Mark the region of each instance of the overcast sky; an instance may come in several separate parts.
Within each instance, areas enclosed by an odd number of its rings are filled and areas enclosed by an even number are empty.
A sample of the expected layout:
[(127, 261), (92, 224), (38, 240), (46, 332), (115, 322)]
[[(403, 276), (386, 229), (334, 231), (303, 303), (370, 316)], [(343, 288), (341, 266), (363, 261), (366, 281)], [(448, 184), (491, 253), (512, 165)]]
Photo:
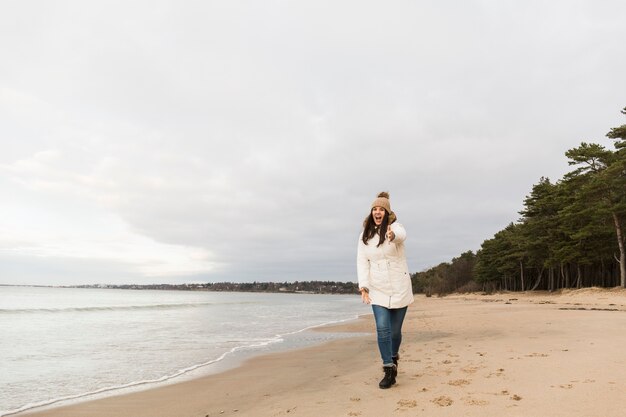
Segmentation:
[(408, 232), (407, 252), (412, 273), (478, 248), (483, 241), (519, 217), (523, 199), (542, 175), (557, 180), (569, 169), (563, 152), (587, 140), (613, 147), (605, 135), (610, 128), (626, 123), (619, 111), (626, 106), (626, 4), (623, 0), (535, 1), (490, 0), (376, 1), (353, 0), (233, 1), (49, 1), (5, 0), (0, 3), (0, 274), (1, 284), (48, 284), (234, 281), (356, 280), (356, 245), (362, 222), (378, 192), (390, 191), (392, 208)]

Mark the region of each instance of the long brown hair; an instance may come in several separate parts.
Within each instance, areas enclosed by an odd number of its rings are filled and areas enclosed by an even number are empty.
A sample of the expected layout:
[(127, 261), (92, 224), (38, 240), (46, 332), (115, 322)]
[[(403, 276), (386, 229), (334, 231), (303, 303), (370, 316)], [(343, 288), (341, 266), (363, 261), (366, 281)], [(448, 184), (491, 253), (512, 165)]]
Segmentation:
[(364, 228), (362, 240), (367, 246), (367, 242), (371, 239), (378, 233), (379, 235), (379, 241), (376, 247), (379, 247), (385, 241), (386, 237), (387, 230), (389, 222), (389, 214), (385, 208), (385, 213), (382, 222), (380, 226), (376, 226), (373, 216), (371, 211), (364, 223)]

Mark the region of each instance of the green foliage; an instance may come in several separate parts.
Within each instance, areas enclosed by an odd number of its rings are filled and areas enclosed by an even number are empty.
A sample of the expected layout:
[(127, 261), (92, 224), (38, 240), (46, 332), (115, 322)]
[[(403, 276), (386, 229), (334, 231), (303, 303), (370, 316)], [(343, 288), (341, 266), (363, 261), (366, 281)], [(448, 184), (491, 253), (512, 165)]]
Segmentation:
[[(457, 290), (471, 280), (485, 289), (527, 290), (532, 289), (552, 290), (565, 287), (589, 285), (604, 286), (626, 285), (626, 240), (623, 228), (626, 227), (626, 124), (610, 130), (606, 137), (615, 140), (613, 151), (599, 144), (583, 142), (577, 147), (565, 152), (568, 162), (574, 169), (554, 184), (543, 176), (524, 200), (524, 208), (520, 213), (522, 217), (483, 242), (478, 252), (464, 257), (467, 253), (449, 263), (443, 263), (413, 276), (414, 289), (430, 293), (445, 293)], [(468, 273), (468, 265), (473, 265)], [(621, 113), (626, 114), (626, 107)]]
[[(607, 135), (608, 138), (617, 140), (614, 145), (618, 151), (626, 148), (626, 124), (615, 128), (612, 128)], [(620, 112), (626, 115), (626, 107)]]
[(441, 295), (453, 292), (473, 281), (474, 275), (476, 256), (472, 251), (468, 251), (453, 259), (450, 263), (442, 263), (425, 271), (416, 273), (411, 276), (414, 292), (418, 293), (422, 292), (429, 296), (435, 293)]

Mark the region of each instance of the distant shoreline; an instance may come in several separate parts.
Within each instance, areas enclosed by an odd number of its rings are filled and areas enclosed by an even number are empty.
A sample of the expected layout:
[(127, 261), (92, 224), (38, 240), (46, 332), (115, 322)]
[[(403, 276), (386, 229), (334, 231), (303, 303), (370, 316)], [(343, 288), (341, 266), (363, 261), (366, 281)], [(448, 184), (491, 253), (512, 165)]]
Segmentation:
[[(150, 290), (191, 291), (230, 292), (265, 293), (319, 294), (358, 294), (358, 284), (351, 282), (317, 281), (296, 281), (291, 283), (285, 282), (263, 282), (241, 283), (226, 282), (212, 283), (158, 284), (97, 284), (63, 285), (19, 284), (0, 284), (0, 287), (61, 288), (94, 289)], [(451, 296), (476, 295), (515, 294), (551, 294), (556, 295), (564, 293), (589, 290), (602, 290), (609, 291), (622, 290), (622, 286), (610, 287), (589, 286), (578, 288), (562, 288), (554, 291), (538, 290), (516, 291), (506, 290), (484, 291), (454, 292), (436, 295), (436, 298)], [(420, 292), (414, 292), (414, 294), (425, 294)]]
[(351, 282), (319, 281), (296, 281), (291, 283), (285, 282), (261, 282), (243, 283), (223, 282), (215, 283), (171, 284), (93, 284), (71, 285), (39, 285), (17, 284), (0, 284), (1, 287), (25, 287), (48, 288), (111, 289), (138, 290), (157, 290), (190, 291), (235, 292), (287, 293), (308, 294), (358, 294), (358, 284)]

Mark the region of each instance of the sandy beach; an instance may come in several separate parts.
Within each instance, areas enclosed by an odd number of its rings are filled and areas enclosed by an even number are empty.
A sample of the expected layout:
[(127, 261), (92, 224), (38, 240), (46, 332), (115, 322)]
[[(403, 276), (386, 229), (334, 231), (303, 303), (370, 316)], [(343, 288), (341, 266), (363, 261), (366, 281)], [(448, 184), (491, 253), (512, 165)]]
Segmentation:
[(253, 358), (237, 368), (219, 374), (139, 392), (19, 415), (45, 417), (103, 417), (328, 416), (538, 416), (618, 417), (623, 415), (626, 405), (626, 289), (603, 290), (593, 288), (557, 293), (515, 293), (456, 295), (439, 298), (418, 296), (406, 319), (397, 385), (387, 390), (378, 389), (378, 381), (382, 377), (372, 318), (367, 317), (331, 330), (367, 332), (367, 336), (336, 340), (319, 346)]

